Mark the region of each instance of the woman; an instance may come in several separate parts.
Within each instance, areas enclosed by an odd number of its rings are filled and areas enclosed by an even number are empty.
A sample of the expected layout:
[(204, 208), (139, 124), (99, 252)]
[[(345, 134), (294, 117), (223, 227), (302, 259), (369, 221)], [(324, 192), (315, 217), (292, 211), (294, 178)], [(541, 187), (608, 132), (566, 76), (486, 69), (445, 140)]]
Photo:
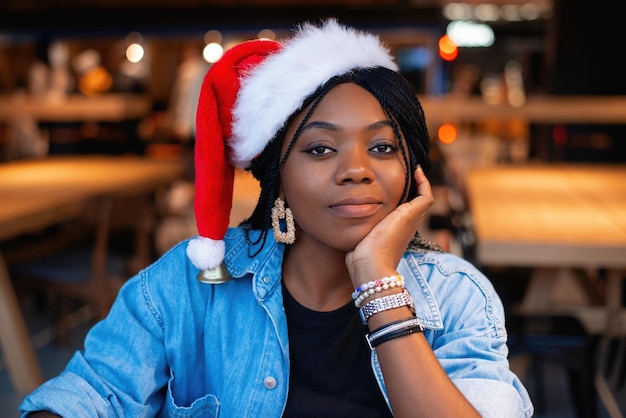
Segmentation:
[[(178, 245), (124, 286), (107, 319), (93, 327), (86, 339), (84, 352), (78, 352), (61, 375), (44, 384), (21, 403), (21, 412), (46, 411), (64, 416), (306, 417), (310, 416), (407, 417), (531, 416), (534, 410), (522, 383), (508, 368), (503, 308), (489, 281), (472, 265), (422, 240), (416, 233), (434, 199), (427, 178), (429, 140), (420, 103), (377, 38), (329, 20), (319, 26), (304, 24), (289, 42), (250, 41), (233, 48), (207, 73), (200, 96), (196, 145), (196, 214), (200, 236)], [(226, 230), (231, 203), (234, 167), (247, 168), (260, 181), (261, 193), (255, 211), (240, 227)]]

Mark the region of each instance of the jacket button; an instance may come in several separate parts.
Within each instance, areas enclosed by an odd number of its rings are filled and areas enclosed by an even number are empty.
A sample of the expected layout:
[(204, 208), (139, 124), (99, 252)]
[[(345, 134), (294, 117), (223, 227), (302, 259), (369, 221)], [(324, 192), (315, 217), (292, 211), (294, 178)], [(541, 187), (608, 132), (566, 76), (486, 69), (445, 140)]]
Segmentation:
[(275, 378), (271, 376), (269, 376), (265, 378), (263, 383), (265, 388), (270, 390), (275, 388), (277, 384), (277, 382)]

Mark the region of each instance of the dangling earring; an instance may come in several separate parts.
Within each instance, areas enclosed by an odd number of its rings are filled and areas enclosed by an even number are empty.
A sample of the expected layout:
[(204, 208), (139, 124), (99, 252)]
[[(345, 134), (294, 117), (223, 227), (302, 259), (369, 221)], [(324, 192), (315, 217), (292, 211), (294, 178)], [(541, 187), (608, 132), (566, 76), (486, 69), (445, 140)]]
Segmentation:
[[(275, 201), (271, 214), (272, 224), (275, 241), (279, 243), (292, 244), (295, 242), (295, 226), (293, 216), (291, 209), (285, 207), (284, 201), (279, 196)], [(285, 232), (281, 231), (280, 220), (284, 219), (287, 231)]]

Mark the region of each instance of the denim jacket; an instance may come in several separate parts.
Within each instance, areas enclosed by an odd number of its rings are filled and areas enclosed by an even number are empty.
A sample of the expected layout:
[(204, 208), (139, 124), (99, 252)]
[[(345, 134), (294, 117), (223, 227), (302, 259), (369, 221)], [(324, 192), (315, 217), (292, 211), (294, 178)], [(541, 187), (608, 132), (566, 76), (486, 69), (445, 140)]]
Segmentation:
[[(124, 284), (107, 318), (95, 325), (86, 336), (84, 350), (76, 352), (64, 371), (29, 394), (19, 407), (24, 417), (28, 411), (49, 410), (66, 417), (204, 417), (241, 418), (280, 417), (287, 401), (289, 381), (289, 345), (286, 319), (282, 301), (281, 272), (284, 245), (275, 243), (270, 233), (261, 252), (250, 259), (247, 243), (242, 230), (234, 228), (227, 231), (225, 263), (233, 279), (224, 284), (208, 285), (197, 281), (198, 270), (190, 263), (185, 252), (187, 241), (182, 242)], [(530, 417), (534, 407), (520, 380), (509, 370), (503, 307), (490, 282), (471, 264), (451, 254), (406, 252), (398, 267), (413, 298), (417, 315), (427, 329), (424, 334), (449, 377), (484, 417)], [(388, 400), (380, 367), (374, 349), (371, 364), (384, 396)]]

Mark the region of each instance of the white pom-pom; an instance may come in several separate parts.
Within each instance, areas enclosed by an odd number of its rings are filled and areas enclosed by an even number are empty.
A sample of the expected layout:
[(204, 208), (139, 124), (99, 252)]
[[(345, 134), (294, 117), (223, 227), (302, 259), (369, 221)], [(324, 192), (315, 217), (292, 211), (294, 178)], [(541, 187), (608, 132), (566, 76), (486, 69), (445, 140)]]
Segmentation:
[(210, 270), (220, 265), (224, 259), (225, 251), (225, 244), (223, 240), (214, 240), (204, 237), (199, 236), (189, 241), (186, 252), (193, 264), (200, 270)]

